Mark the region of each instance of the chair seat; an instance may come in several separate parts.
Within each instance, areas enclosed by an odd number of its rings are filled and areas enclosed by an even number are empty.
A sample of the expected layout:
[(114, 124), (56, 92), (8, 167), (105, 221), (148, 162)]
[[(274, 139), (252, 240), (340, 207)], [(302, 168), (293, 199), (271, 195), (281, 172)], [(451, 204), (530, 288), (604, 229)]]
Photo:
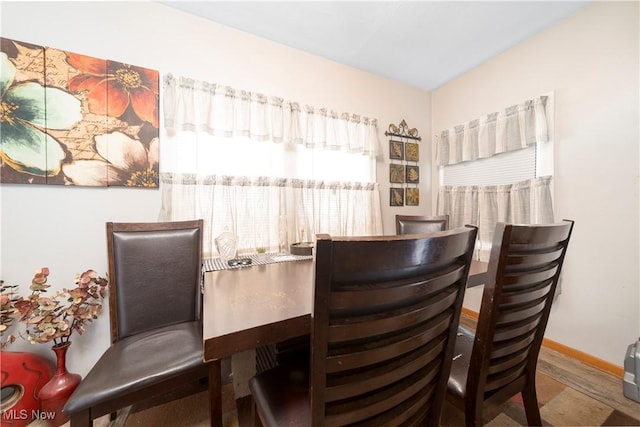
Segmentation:
[(137, 334), (113, 343), (101, 357), (76, 389), (65, 405), (64, 412), (73, 413), (86, 409), (99, 403), (109, 401), (128, 393), (140, 390), (152, 383), (156, 383), (182, 374), (188, 370), (204, 366), (202, 351), (202, 327), (200, 321), (194, 321), (175, 324)]
[(251, 379), (249, 384), (255, 404), (265, 421), (265, 425), (274, 426), (309, 426), (310, 415), (309, 384), (308, 372), (296, 364), (292, 365), (278, 366), (255, 376)]
[(448, 391), (457, 398), (464, 400), (466, 393), (466, 386), (471, 354), (475, 336), (473, 332), (459, 326), (453, 354), (454, 358), (448, 382)]

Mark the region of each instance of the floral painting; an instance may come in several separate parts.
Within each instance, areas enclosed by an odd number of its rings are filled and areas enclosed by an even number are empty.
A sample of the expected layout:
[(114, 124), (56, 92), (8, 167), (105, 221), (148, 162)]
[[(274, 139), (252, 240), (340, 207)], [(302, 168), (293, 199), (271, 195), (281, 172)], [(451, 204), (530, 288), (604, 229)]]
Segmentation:
[(0, 38), (0, 179), (1, 183), (74, 185), (81, 186), (117, 186), (157, 188), (159, 175), (158, 155), (159, 131), (159, 71), (114, 61), (95, 58), (63, 50)]

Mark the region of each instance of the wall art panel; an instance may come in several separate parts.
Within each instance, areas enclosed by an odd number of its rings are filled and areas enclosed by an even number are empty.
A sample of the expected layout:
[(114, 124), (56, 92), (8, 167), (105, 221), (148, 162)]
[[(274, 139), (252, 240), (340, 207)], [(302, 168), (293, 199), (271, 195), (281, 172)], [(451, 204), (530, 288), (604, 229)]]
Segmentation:
[[(1, 75), (2, 108), (0, 118), (1, 159), (0, 171), (2, 183), (38, 183), (86, 186), (119, 186), (157, 188), (159, 173), (158, 157), (159, 123), (159, 73), (153, 70), (49, 47), (42, 47), (3, 38), (0, 56), (3, 71)], [(37, 102), (30, 98), (40, 93), (44, 95), (43, 108), (36, 108)]]
[(406, 203), (407, 206), (418, 206), (419, 204), (419, 188), (413, 188), (409, 187), (405, 189)]

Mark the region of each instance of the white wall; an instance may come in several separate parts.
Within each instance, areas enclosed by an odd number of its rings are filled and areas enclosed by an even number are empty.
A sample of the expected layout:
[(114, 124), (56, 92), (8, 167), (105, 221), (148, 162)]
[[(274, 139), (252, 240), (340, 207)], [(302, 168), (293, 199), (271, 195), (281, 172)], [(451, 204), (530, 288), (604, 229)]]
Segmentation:
[[(637, 339), (640, 329), (639, 225), (640, 221), (639, 200), (639, 19), (638, 2), (595, 2), (565, 20), (433, 92), (432, 97), (432, 126), (434, 133), (535, 96), (555, 91), (555, 214), (557, 220), (568, 218), (576, 221), (563, 272), (561, 292), (554, 305), (546, 336), (553, 340), (621, 366), (627, 345)], [(465, 306), (478, 310), (481, 290), (473, 290), (465, 300)]]
[[(155, 3), (145, 2), (0, 2), (0, 35), (8, 38), (71, 51), (105, 59), (110, 59), (159, 70), (161, 74), (171, 73), (277, 96), (305, 104), (378, 118), (383, 156), (378, 168), (385, 234), (393, 233), (395, 213), (430, 213), (430, 147), (425, 141), (421, 148), (421, 203), (419, 207), (391, 209), (388, 205), (388, 143), (384, 135), (390, 123), (398, 124), (403, 118), (423, 136), (430, 136), (431, 98), (429, 93), (215, 24)], [(26, 294), (34, 269), (47, 265), (51, 270), (50, 283), (57, 287), (71, 286), (76, 273), (92, 268), (102, 273), (107, 271), (105, 221), (156, 221), (160, 206), (159, 190), (75, 188), (19, 185), (1, 185), (0, 190), (1, 237), (0, 276), (5, 282), (23, 285), (22, 293)], [(81, 336), (74, 336), (68, 359), (69, 370), (84, 375), (108, 345), (108, 316), (106, 312)], [(26, 349), (54, 357), (48, 345), (31, 346), (23, 341), (9, 348), (14, 351)]]

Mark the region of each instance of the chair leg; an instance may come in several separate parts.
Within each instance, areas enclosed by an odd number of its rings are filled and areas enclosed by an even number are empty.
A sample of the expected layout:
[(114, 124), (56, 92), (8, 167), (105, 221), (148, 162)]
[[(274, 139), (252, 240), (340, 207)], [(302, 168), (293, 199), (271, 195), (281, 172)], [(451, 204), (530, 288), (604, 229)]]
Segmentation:
[[(130, 405), (117, 411), (116, 417), (112, 419), (111, 424), (110, 422), (109, 427), (124, 427), (131, 412), (133, 408), (133, 405)], [(113, 412), (111, 415), (113, 416)]]
[(535, 377), (530, 377), (527, 383), (521, 393), (525, 410), (528, 426), (541, 426), (542, 424), (540, 412), (539, 410), (537, 396), (535, 382)]
[(465, 399), (465, 425), (468, 427), (475, 427), (484, 425), (483, 418), (483, 402), (472, 399)]
[(91, 418), (89, 409), (75, 413), (70, 415), (70, 427), (93, 427), (93, 421)]
[(254, 427), (263, 427), (263, 425), (259, 416), (258, 409), (257, 411), (257, 406), (253, 400), (252, 398), (252, 408), (254, 423)]
[(221, 360), (216, 360), (211, 362), (209, 368), (209, 394), (210, 416), (210, 427), (222, 427), (222, 395)]

